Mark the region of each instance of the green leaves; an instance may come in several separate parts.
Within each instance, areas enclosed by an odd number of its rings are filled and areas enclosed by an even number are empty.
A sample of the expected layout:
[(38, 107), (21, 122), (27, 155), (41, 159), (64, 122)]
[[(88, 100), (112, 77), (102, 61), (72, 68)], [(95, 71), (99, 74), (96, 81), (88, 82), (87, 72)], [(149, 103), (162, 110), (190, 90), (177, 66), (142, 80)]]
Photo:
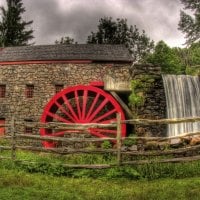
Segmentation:
[(129, 97), (129, 104), (134, 107), (135, 113), (138, 107), (143, 106), (145, 102), (146, 94), (154, 82), (155, 81), (153, 76), (148, 75), (142, 75), (136, 79), (132, 80), (131, 83), (132, 92)]
[(127, 46), (132, 54), (133, 58), (135, 61), (139, 61), (145, 57), (146, 55), (152, 51), (154, 46), (154, 42), (147, 36), (144, 30), (143, 30), (141, 34), (136, 26), (128, 26), (127, 21), (127, 19), (119, 19), (114, 20), (110, 17), (104, 17), (99, 20), (98, 28), (97, 32), (91, 32), (87, 39), (87, 43), (92, 44), (90, 43), (101, 44), (123, 44)]
[(178, 53), (180, 49), (176, 48), (171, 48), (163, 41), (159, 41), (155, 47), (155, 49), (154, 53), (149, 55), (146, 59), (146, 61), (155, 65), (157, 65), (161, 67), (162, 73), (167, 74), (181, 74), (185, 73), (185, 66), (183, 62), (182, 64), (181, 58), (178, 54)]
[(165, 42), (161, 41), (159, 41), (155, 47), (154, 53), (150, 54), (146, 57), (145, 61), (152, 64), (157, 65), (161, 67), (162, 73), (167, 74), (183, 74), (196, 75), (200, 75), (200, 42), (194, 43), (192, 43), (190, 47), (184, 48), (180, 48), (174, 47), (176, 48), (170, 48)]
[(187, 40), (186, 39), (186, 44), (190, 45), (194, 42), (196, 42), (200, 40), (200, 2), (197, 0), (181, 0), (182, 3), (185, 7), (185, 9), (189, 9), (190, 10), (193, 12), (193, 15), (190, 15), (186, 13), (183, 11), (180, 12), (180, 20), (178, 26), (179, 24), (179, 30), (180, 30), (184, 33)]
[(0, 23), (0, 44), (2, 47), (7, 46), (20, 46), (27, 45), (29, 40), (33, 39), (33, 30), (26, 27), (30, 26), (33, 22), (34, 21), (29, 21), (27, 22), (22, 19), (22, 15), (25, 11), (25, 9), (23, 6), (22, 0), (7, 0), (7, 8), (1, 7), (0, 9), (2, 17)]
[(68, 36), (64, 36), (66, 37), (61, 37), (61, 39), (60, 40), (56, 40), (55, 43), (56, 44), (76, 44), (78, 43), (74, 41), (74, 39)]

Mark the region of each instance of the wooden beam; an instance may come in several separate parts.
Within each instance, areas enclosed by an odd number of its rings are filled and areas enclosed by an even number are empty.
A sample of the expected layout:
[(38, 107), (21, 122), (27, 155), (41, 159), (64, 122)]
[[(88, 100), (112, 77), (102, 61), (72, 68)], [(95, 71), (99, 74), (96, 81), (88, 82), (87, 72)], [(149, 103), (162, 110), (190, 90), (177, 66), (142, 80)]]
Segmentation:
[(113, 154), (117, 152), (117, 150), (115, 149), (100, 149), (102, 148), (94, 149), (78, 149), (62, 148), (45, 148), (41, 147), (25, 146), (16, 146), (16, 149), (18, 149), (26, 151), (31, 151), (42, 152), (58, 154), (64, 155), (73, 154), (83, 154), (81, 153), (88, 154), (98, 154), (113, 153)]
[(173, 158), (158, 160), (159, 159), (155, 160), (138, 160), (130, 161), (122, 162), (121, 165), (141, 165), (145, 164), (160, 163), (179, 163), (188, 162), (200, 160), (200, 155), (196, 155), (198, 156), (183, 157)]
[(112, 95), (120, 104), (125, 111), (129, 119), (130, 117), (130, 119), (134, 118), (133, 114), (129, 108), (123, 101), (116, 92), (112, 91), (109, 92), (112, 94)]
[(116, 137), (117, 141), (117, 163), (119, 167), (121, 163), (121, 148), (122, 144), (121, 135), (121, 113), (117, 113), (117, 117), (116, 115), (117, 119), (117, 139)]
[(189, 117), (185, 118), (181, 118), (165, 119), (154, 119), (156, 120), (148, 119), (133, 119), (122, 121), (122, 123), (133, 124), (149, 125), (153, 124), (157, 125), (162, 124), (174, 124), (178, 123), (193, 122), (198, 122), (200, 121), (200, 117)]
[(16, 134), (16, 137), (19, 138), (33, 139), (37, 140), (48, 141), (55, 141), (68, 142), (72, 143), (70, 142), (92, 142), (105, 141), (109, 140), (107, 141), (114, 141), (117, 139), (115, 138), (111, 138), (107, 137), (103, 138), (76, 138), (58, 137), (46, 136), (34, 135), (20, 134)]

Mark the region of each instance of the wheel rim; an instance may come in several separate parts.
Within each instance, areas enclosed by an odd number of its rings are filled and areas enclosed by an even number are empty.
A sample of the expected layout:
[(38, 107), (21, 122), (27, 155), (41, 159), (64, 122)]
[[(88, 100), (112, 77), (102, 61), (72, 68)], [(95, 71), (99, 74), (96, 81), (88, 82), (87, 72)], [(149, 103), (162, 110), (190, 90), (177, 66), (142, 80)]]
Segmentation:
[[(75, 123), (79, 123), (83, 124), (88, 123), (95, 123), (108, 124), (116, 120), (116, 113), (121, 113), (121, 119), (125, 121), (125, 117), (122, 109), (119, 104), (111, 95), (107, 93), (103, 90), (97, 87), (89, 86), (78, 85), (78, 86), (69, 87), (56, 94), (53, 98), (49, 101), (44, 109), (41, 119), (41, 123), (56, 122), (60, 122), (68, 124)], [(115, 128), (88, 128), (88, 132), (92, 135), (102, 138), (107, 137), (116, 137), (117, 132)], [(42, 128), (39, 133), (43, 136), (64, 136), (65, 133), (70, 132), (74, 132), (74, 130), (53, 131), (49, 129)], [(52, 142), (43, 142), (43, 147), (55, 147), (55, 144)], [(126, 125), (122, 123), (121, 127), (122, 133), (122, 137), (124, 137), (126, 133)], [(79, 131), (75, 131), (79, 133)]]

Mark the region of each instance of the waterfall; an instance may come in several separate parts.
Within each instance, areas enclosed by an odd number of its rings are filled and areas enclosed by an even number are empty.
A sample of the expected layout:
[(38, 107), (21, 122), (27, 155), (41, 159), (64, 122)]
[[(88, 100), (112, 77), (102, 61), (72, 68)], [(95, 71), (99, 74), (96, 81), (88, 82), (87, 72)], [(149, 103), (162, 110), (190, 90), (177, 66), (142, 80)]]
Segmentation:
[[(196, 117), (200, 117), (200, 79), (198, 76), (180, 75), (163, 75), (163, 80), (165, 92), (167, 107), (167, 118), (175, 118)], [(193, 123), (189, 123), (169, 124), (167, 130), (168, 136), (175, 136), (180, 135), (184, 133), (195, 132), (200, 131), (200, 122), (195, 122)]]

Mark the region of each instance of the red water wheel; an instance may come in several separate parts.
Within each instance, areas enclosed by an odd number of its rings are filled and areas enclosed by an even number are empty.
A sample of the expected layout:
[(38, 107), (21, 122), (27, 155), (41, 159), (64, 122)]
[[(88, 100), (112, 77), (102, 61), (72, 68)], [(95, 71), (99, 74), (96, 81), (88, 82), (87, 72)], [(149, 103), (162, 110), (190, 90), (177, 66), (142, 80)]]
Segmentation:
[[(56, 122), (60, 122), (68, 124), (77, 123), (82, 123), (80, 124), (89, 123), (95, 123), (108, 124), (111, 122), (116, 121), (116, 113), (121, 113), (122, 120), (126, 119), (125, 118), (123, 111), (118, 102), (109, 94), (103, 90), (99, 88), (92, 86), (87, 86), (79, 85), (77, 86), (69, 87), (56, 94), (48, 103), (44, 109), (41, 119), (41, 123)], [(92, 135), (102, 138), (107, 137), (116, 137), (117, 132), (115, 128), (88, 128), (88, 132)], [(61, 130), (63, 131), (41, 128), (40, 132), (42, 136), (64, 136), (64, 134), (77, 132), (76, 133), (81, 134), (81, 132), (73, 130)], [(55, 147), (54, 142), (43, 142), (44, 147)], [(126, 125), (122, 123), (122, 136), (125, 136), (126, 132)]]

